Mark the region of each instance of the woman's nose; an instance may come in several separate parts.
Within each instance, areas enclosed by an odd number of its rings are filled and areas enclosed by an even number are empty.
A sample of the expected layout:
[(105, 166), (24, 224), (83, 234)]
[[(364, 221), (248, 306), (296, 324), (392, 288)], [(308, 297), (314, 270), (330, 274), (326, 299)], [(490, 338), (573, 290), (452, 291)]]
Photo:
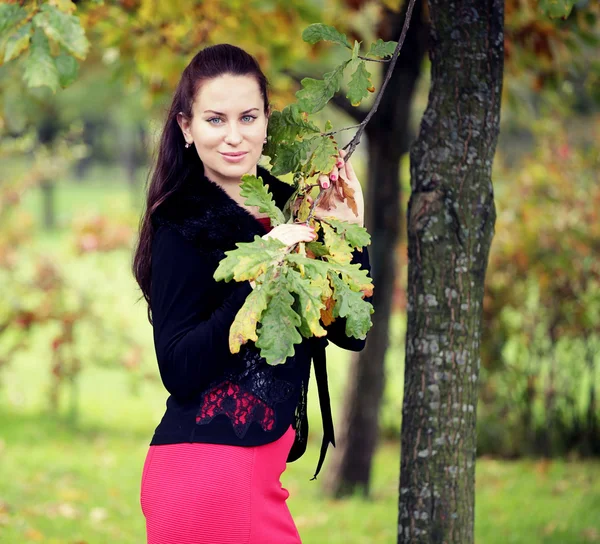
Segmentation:
[(242, 139), (241, 137), (241, 133), (238, 127), (234, 124), (230, 124), (230, 125), (227, 132), (226, 138), (228, 142), (234, 143), (238, 143)]

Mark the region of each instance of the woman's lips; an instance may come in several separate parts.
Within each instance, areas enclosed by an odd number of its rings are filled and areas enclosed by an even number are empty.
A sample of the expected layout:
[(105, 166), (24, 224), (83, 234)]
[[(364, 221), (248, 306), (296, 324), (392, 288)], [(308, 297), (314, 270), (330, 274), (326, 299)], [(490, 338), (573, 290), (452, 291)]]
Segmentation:
[(221, 153), (223, 157), (223, 158), (229, 162), (240, 162), (247, 154), (247, 152), (240, 155), (228, 155)]

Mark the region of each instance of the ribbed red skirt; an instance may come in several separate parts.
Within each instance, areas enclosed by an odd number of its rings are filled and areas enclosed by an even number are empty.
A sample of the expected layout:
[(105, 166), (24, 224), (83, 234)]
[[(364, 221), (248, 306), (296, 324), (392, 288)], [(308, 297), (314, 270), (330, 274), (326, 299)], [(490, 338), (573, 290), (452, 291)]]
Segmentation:
[(276, 441), (262, 446), (246, 447), (201, 443), (184, 443), (150, 446), (145, 461), (142, 473), (140, 503), (146, 518), (147, 544), (297, 544), (302, 542), (286, 503), (289, 493), (281, 484), (280, 477), (285, 470), (287, 457), (294, 441), (295, 431), (291, 425), (284, 435)]

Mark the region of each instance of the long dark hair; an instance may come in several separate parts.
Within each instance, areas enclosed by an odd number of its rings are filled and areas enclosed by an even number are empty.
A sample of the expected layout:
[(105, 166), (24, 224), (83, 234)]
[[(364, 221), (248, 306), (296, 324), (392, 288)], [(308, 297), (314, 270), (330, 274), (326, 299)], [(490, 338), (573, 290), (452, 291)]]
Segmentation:
[(249, 75), (256, 78), (263, 98), (265, 115), (269, 109), (268, 90), (269, 84), (256, 59), (241, 48), (230, 44), (218, 44), (204, 48), (198, 52), (184, 70), (173, 97), (162, 132), (154, 166), (149, 177), (150, 182), (147, 188), (146, 207), (140, 220), (139, 237), (133, 258), (132, 268), (133, 274), (148, 304), (148, 320), (152, 325), (151, 298), (151, 253), (154, 231), (151, 218), (156, 209), (171, 195), (178, 191), (187, 175), (192, 171), (203, 172), (203, 165), (195, 149), (184, 148), (185, 140), (177, 121), (177, 116), (180, 111), (191, 121), (193, 115), (192, 106), (197, 93), (204, 82), (226, 74), (237, 75)]

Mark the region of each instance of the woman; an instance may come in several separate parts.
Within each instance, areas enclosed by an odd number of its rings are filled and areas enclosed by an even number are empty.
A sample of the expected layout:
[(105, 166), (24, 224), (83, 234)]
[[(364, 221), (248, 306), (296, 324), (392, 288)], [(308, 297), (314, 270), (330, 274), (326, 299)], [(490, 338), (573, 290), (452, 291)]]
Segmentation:
[[(160, 374), (169, 395), (164, 415), (153, 436), (143, 468), (140, 500), (146, 523), (148, 544), (230, 544), (300, 543), (300, 537), (285, 502), (289, 494), (279, 483), (286, 463), (303, 455), (307, 436), (306, 399), (311, 361), (313, 357), (324, 421), (324, 436), (318, 474), (328, 443), (334, 441), (326, 382), (324, 349), (329, 339), (345, 349), (362, 350), (365, 341), (345, 336), (343, 318), (327, 326), (327, 338), (303, 339), (283, 365), (269, 366), (251, 341), (244, 345), (238, 354), (231, 354), (228, 345), (229, 327), (254, 286), (249, 282), (216, 282), (212, 276), (225, 251), (258, 235), (277, 238), (289, 246), (316, 238), (313, 228), (302, 224), (280, 225), (272, 229), (254, 206), (246, 206), (240, 194), (240, 179), (246, 173), (262, 176), (278, 206), (283, 207), (294, 190), (257, 164), (266, 140), (269, 109), (267, 81), (254, 58), (235, 46), (224, 44), (202, 49), (183, 72), (163, 129), (134, 260), (134, 273), (148, 304)], [(359, 218), (340, 200), (333, 210), (316, 209), (317, 217), (329, 215), (363, 224), (362, 191), (350, 164), (340, 159), (331, 173), (320, 177), (323, 188), (340, 173), (355, 187)], [(353, 252), (353, 261), (370, 271), (367, 249)]]

